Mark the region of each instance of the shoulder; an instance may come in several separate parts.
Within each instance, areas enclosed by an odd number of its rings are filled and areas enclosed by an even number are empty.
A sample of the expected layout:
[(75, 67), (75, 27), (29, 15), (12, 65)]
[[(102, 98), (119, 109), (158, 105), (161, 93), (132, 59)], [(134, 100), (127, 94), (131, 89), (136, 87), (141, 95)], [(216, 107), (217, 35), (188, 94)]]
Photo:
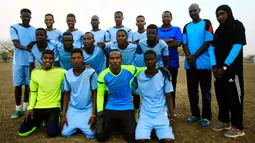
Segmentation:
[(38, 67), (32, 70), (32, 74), (35, 74), (41, 71), (41, 67)]
[(55, 31), (59, 34), (63, 33), (58, 29), (55, 29)]
[(140, 41), (139, 39), (139, 44), (143, 44), (146, 43), (147, 39), (141, 39)]
[(243, 23), (238, 20), (235, 20), (235, 26), (234, 24), (235, 28), (244, 29), (245, 29)]
[(95, 69), (91, 68), (87, 68), (86, 71), (91, 75), (95, 73)]
[(66, 70), (60, 67), (54, 67), (54, 71), (55, 70), (61, 73), (65, 73), (66, 71)]
[(99, 74), (98, 79), (99, 80), (104, 80), (104, 78), (106, 75), (107, 74), (110, 72), (109, 68), (108, 68), (104, 70)]
[(180, 30), (180, 27), (176, 26), (172, 26), (172, 28), (176, 30)]
[(186, 31), (187, 26), (191, 24), (193, 22), (190, 22), (186, 24), (185, 25), (183, 29), (183, 32), (187, 32)]
[(131, 47), (137, 48), (136, 47), (138, 46), (135, 44), (131, 43), (130, 42), (128, 46)]

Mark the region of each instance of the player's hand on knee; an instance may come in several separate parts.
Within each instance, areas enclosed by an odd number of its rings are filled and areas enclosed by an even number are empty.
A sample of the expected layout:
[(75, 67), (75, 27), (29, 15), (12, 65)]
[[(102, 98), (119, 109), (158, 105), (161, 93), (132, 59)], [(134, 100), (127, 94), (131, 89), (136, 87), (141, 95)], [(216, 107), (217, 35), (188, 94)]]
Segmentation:
[(66, 117), (67, 116), (62, 114), (61, 123), (61, 129), (62, 131), (63, 127), (65, 123), (67, 127), (68, 125), (68, 121)]
[(22, 121), (22, 123), (27, 121), (29, 118), (33, 119), (33, 110), (29, 109), (31, 110), (28, 110), (28, 111), (24, 117)]
[(88, 122), (89, 126), (90, 124), (90, 129), (93, 131), (95, 129), (96, 125), (96, 116), (94, 115), (95, 116), (91, 116)]
[(173, 134), (175, 134), (175, 120), (174, 119), (170, 119), (170, 126), (171, 124)]

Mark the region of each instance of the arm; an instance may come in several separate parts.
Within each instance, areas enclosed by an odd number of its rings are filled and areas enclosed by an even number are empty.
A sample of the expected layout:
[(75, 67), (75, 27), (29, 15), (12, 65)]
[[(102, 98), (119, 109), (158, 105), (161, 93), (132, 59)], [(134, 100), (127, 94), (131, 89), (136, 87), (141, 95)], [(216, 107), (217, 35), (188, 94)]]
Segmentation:
[(15, 47), (21, 50), (26, 50), (28, 49), (24, 46), (20, 44), (18, 40), (12, 40), (13, 43)]
[(35, 67), (34, 62), (30, 62), (29, 69), (29, 74), (31, 78), (31, 73), (32, 71)]
[(127, 33), (128, 35), (128, 42), (131, 42), (132, 40), (132, 38), (133, 34), (131, 29), (127, 31), (129, 32)]
[(167, 42), (169, 48), (173, 48), (181, 46), (182, 38), (181, 29), (178, 27), (176, 28), (175, 39), (170, 38), (169, 41), (170, 42)]
[(242, 45), (240, 44), (234, 44), (229, 54), (224, 63), (229, 66), (231, 65), (236, 58), (240, 52), (242, 48)]
[(33, 71), (31, 74), (30, 85), (30, 99), (29, 103), (28, 110), (33, 110), (34, 107), (37, 99), (38, 93), (38, 84), (35, 80), (35, 76)]
[(174, 119), (174, 112), (173, 99), (171, 93), (169, 92), (170, 93), (166, 93), (166, 99), (168, 110), (170, 113), (170, 119)]
[(169, 66), (169, 55), (168, 46), (165, 42), (161, 41), (163, 42), (162, 45), (163, 47), (162, 51), (163, 49), (162, 53), (164, 57), (165, 67), (168, 68)]
[(181, 42), (180, 41), (172, 40), (172, 41), (167, 43), (167, 44), (169, 48), (173, 48), (181, 46)]
[(192, 60), (194, 60), (207, 50), (210, 45), (212, 42), (210, 41), (205, 41), (207, 42), (203, 42), (205, 43), (197, 50), (195, 54), (194, 54), (191, 56), (195, 59)]
[(62, 116), (66, 116), (66, 112), (68, 108), (70, 99), (70, 91), (65, 91), (63, 104), (62, 115)]

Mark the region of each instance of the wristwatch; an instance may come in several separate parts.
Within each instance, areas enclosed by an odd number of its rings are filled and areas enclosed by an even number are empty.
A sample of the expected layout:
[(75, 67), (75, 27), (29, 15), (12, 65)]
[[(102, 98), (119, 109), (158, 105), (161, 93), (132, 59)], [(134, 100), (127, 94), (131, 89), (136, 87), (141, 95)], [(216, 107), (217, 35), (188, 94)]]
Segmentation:
[(223, 66), (223, 70), (226, 71), (228, 67), (227, 66)]

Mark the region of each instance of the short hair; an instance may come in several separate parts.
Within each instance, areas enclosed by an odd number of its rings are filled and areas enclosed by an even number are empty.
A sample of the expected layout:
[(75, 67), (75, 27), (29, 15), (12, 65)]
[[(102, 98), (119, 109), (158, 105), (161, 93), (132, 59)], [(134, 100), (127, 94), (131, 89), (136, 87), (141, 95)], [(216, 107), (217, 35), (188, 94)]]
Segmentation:
[(136, 18), (136, 19), (141, 17), (144, 18), (145, 21), (145, 17), (142, 15), (138, 15)]
[(47, 13), (46, 15), (45, 13), (45, 18), (47, 16), (51, 16), (54, 21), (54, 17), (51, 13)]
[(169, 13), (172, 18), (172, 13), (169, 11), (165, 11), (162, 13)]
[(122, 57), (122, 55), (119, 49), (112, 49), (109, 54), (109, 56), (110, 58), (110, 54), (113, 52), (119, 52), (120, 54), (121, 59)]
[(83, 54), (82, 49), (78, 48), (74, 48), (71, 52), (70, 56), (71, 55), (72, 57), (72, 54), (76, 53), (80, 53), (83, 58)]
[(54, 58), (54, 52), (51, 50), (46, 49), (46, 51), (45, 49), (42, 53), (42, 58), (45, 54), (49, 54), (53, 55)]
[(66, 16), (69, 17), (74, 17), (74, 19), (76, 19), (74, 14), (72, 13), (70, 13)]
[(24, 9), (21, 9), (20, 14), (22, 14), (22, 12), (28, 13), (32, 14), (30, 10), (26, 8), (22, 8)]
[(91, 34), (94, 40), (94, 34), (91, 32), (85, 32), (85, 34)]
[(147, 30), (150, 29), (156, 29), (158, 32), (158, 28), (155, 24), (151, 24), (147, 26)]
[(64, 36), (72, 36), (73, 37), (72, 33), (68, 31), (67, 31), (62, 34), (62, 38)]
[(124, 32), (126, 36), (127, 37), (128, 37), (127, 32), (123, 29), (119, 29), (116, 33), (117, 36), (117, 33), (122, 32)]
[(114, 14), (114, 15), (118, 13), (120, 13), (123, 17), (123, 12), (119, 11), (116, 11)]
[(46, 36), (47, 36), (47, 31), (43, 28), (38, 28), (37, 27), (36, 32), (39, 31), (43, 31)]
[(144, 57), (149, 54), (152, 54), (157, 58), (156, 52), (152, 50), (149, 50), (144, 53)]

